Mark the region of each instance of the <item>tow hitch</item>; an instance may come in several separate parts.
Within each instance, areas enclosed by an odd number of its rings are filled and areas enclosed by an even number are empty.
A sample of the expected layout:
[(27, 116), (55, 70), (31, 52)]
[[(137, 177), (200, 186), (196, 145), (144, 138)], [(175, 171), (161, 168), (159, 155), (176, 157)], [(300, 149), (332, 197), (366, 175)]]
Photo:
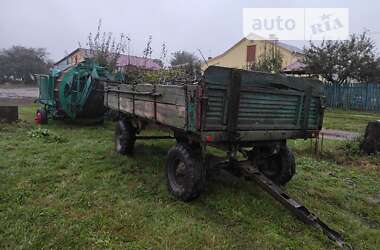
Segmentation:
[[(293, 199), (285, 192), (278, 186), (269, 179), (263, 174), (261, 173), (259, 169), (252, 164), (248, 159), (244, 161), (225, 162), (221, 162), (217, 165), (233, 164), (233, 168), (238, 168), (243, 176), (250, 180), (254, 181), (264, 190), (271, 195), (274, 199), (278, 201), (294, 215), (299, 219), (306, 224), (310, 225), (322, 231), (328, 238), (336, 243), (339, 247), (348, 249), (352, 249), (352, 246), (344, 240), (342, 236), (336, 231), (332, 229), (314, 214), (311, 212), (304, 206)], [(231, 166), (224, 169), (231, 170)]]

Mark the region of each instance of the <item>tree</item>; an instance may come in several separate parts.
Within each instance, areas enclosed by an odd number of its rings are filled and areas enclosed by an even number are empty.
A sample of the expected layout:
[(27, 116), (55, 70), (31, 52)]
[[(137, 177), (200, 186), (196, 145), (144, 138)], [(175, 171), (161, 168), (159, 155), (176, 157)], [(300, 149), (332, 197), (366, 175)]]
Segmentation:
[(199, 63), (199, 59), (194, 55), (191, 53), (184, 51), (177, 51), (171, 54), (173, 56), (170, 62), (171, 65), (174, 66), (182, 65), (187, 64), (194, 64)]
[(283, 60), (282, 55), (276, 43), (276, 41), (272, 42), (268, 45), (266, 41), (264, 46), (264, 50), (259, 56), (257, 62), (254, 63), (246, 66), (248, 69), (253, 70), (272, 73), (278, 73), (280, 72), (282, 68), (282, 64)]
[(376, 58), (375, 47), (373, 40), (367, 35), (367, 31), (358, 35), (354, 34), (350, 36), (350, 39), (342, 41), (324, 41), (319, 45), (310, 42), (310, 47), (304, 50), (304, 62), (306, 65), (306, 70), (313, 74), (321, 74), (327, 81), (342, 84), (346, 83), (349, 79), (353, 79), (364, 82), (370, 81), (376, 78), (378, 74), (379, 62)]
[[(166, 61), (167, 53), (168, 53), (167, 48), (166, 42), (163, 42), (161, 46), (161, 54), (159, 59), (153, 59), (153, 62), (157, 63), (161, 68), (164, 68), (165, 66), (164, 62)], [(150, 45), (151, 40), (150, 38), (149, 44)], [(144, 52), (146, 51), (145, 49)]]
[(173, 53), (172, 54), (172, 58), (170, 62), (171, 66), (176, 68), (180, 67), (184, 68), (187, 73), (190, 74), (195, 74), (195, 75), (199, 74), (199, 73), (201, 69), (201, 64), (199, 58), (194, 55), (191, 53), (184, 51), (177, 51)]
[(117, 68), (117, 62), (121, 54), (125, 52), (131, 39), (125, 34), (121, 33), (118, 40), (109, 32), (107, 33), (102, 31), (102, 23), (101, 18), (98, 23), (97, 31), (94, 36), (91, 32), (88, 36), (88, 40), (86, 45), (88, 46), (89, 50), (89, 54), (87, 56), (92, 58), (98, 64), (107, 68), (109, 71), (114, 72)]
[(0, 53), (0, 81), (4, 81), (12, 79), (18, 79), (26, 83), (30, 83), (34, 80), (32, 79), (33, 74), (42, 73), (47, 73), (51, 65), (51, 61), (47, 57), (48, 54), (45, 48), (28, 48), (21, 46), (14, 46), (8, 49), (3, 49)]
[(3, 53), (0, 53), (0, 83), (4, 82), (6, 80), (7, 74), (8, 68), (7, 70), (7, 65), (5, 55), (4, 57)]
[(153, 59), (153, 62), (157, 64), (162, 68), (164, 67), (164, 64), (162, 60), (160, 59)]

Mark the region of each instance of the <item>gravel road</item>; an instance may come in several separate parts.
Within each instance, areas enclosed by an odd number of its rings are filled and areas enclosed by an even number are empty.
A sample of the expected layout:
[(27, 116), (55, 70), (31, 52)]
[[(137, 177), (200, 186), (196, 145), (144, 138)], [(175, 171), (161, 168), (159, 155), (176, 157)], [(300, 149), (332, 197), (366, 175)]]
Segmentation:
[(6, 88), (1, 88), (0, 86), (0, 106), (24, 105), (32, 104), (37, 97), (38, 99), (39, 92), (37, 87), (28, 87)]

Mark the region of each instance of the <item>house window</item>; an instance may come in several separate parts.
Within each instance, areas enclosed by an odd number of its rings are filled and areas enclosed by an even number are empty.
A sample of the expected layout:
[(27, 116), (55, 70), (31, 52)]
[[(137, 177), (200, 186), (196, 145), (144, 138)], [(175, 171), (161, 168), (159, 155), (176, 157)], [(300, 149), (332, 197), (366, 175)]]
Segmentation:
[(247, 63), (254, 63), (256, 58), (256, 45), (249, 45), (251, 46), (247, 46)]

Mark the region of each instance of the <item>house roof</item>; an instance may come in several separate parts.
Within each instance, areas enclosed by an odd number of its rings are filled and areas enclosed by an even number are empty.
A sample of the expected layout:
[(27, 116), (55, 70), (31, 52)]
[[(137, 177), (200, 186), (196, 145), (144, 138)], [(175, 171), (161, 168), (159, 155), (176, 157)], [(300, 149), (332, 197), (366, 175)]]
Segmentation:
[(295, 60), (294, 62), (288, 65), (282, 69), (282, 72), (286, 73), (299, 72), (304, 72), (307, 65), (303, 63), (303, 62), (299, 60)]
[[(161, 68), (161, 66), (152, 59), (148, 58), (141, 57), (122, 54), (121, 54), (118, 59), (117, 64), (118, 67), (132, 66), (134, 67), (153, 70), (157, 70)], [(90, 54), (93, 54), (91, 50), (82, 48), (77, 48), (69, 54), (54, 64), (55, 65), (57, 65), (71, 56), (76, 53), (80, 50), (84, 52), (86, 58), (87, 57), (92, 57), (94, 56)]]
[(61, 59), (55, 63), (53, 64), (56, 65), (57, 65), (71, 56), (80, 50), (84, 50), (85, 49), (78, 48), (76, 49), (67, 55), (65, 56)]
[(283, 42), (279, 40), (269, 40), (254, 33), (250, 33), (246, 38), (249, 40), (266, 40), (267, 42), (276, 43), (278, 47), (279, 46), (289, 51), (294, 53), (298, 53), (303, 54), (303, 51), (297, 47)]
[(157, 70), (161, 68), (161, 66), (152, 59), (134, 56), (128, 55), (122, 55), (118, 58), (117, 65), (117, 66), (121, 67), (128, 66), (134, 66), (138, 68), (142, 68), (154, 70)]
[(299, 53), (301, 54), (304, 52), (301, 49), (295, 46), (288, 44), (285, 43), (280, 41), (277, 41), (277, 45), (290, 51), (295, 53)]
[[(301, 54), (303, 53), (302, 50), (295, 46), (287, 44), (283, 42), (271, 40), (267, 40), (268, 42), (272, 42), (272, 43), (276, 42), (277, 46), (279, 46), (293, 53), (297, 53)], [(244, 41), (249, 40), (255, 40), (253, 39), (249, 39), (245, 37), (244, 37), (240, 40), (230, 48), (228, 49), (223, 53), (208, 60), (212, 60), (221, 58)], [(258, 37), (256, 36), (250, 36), (253, 37)]]

